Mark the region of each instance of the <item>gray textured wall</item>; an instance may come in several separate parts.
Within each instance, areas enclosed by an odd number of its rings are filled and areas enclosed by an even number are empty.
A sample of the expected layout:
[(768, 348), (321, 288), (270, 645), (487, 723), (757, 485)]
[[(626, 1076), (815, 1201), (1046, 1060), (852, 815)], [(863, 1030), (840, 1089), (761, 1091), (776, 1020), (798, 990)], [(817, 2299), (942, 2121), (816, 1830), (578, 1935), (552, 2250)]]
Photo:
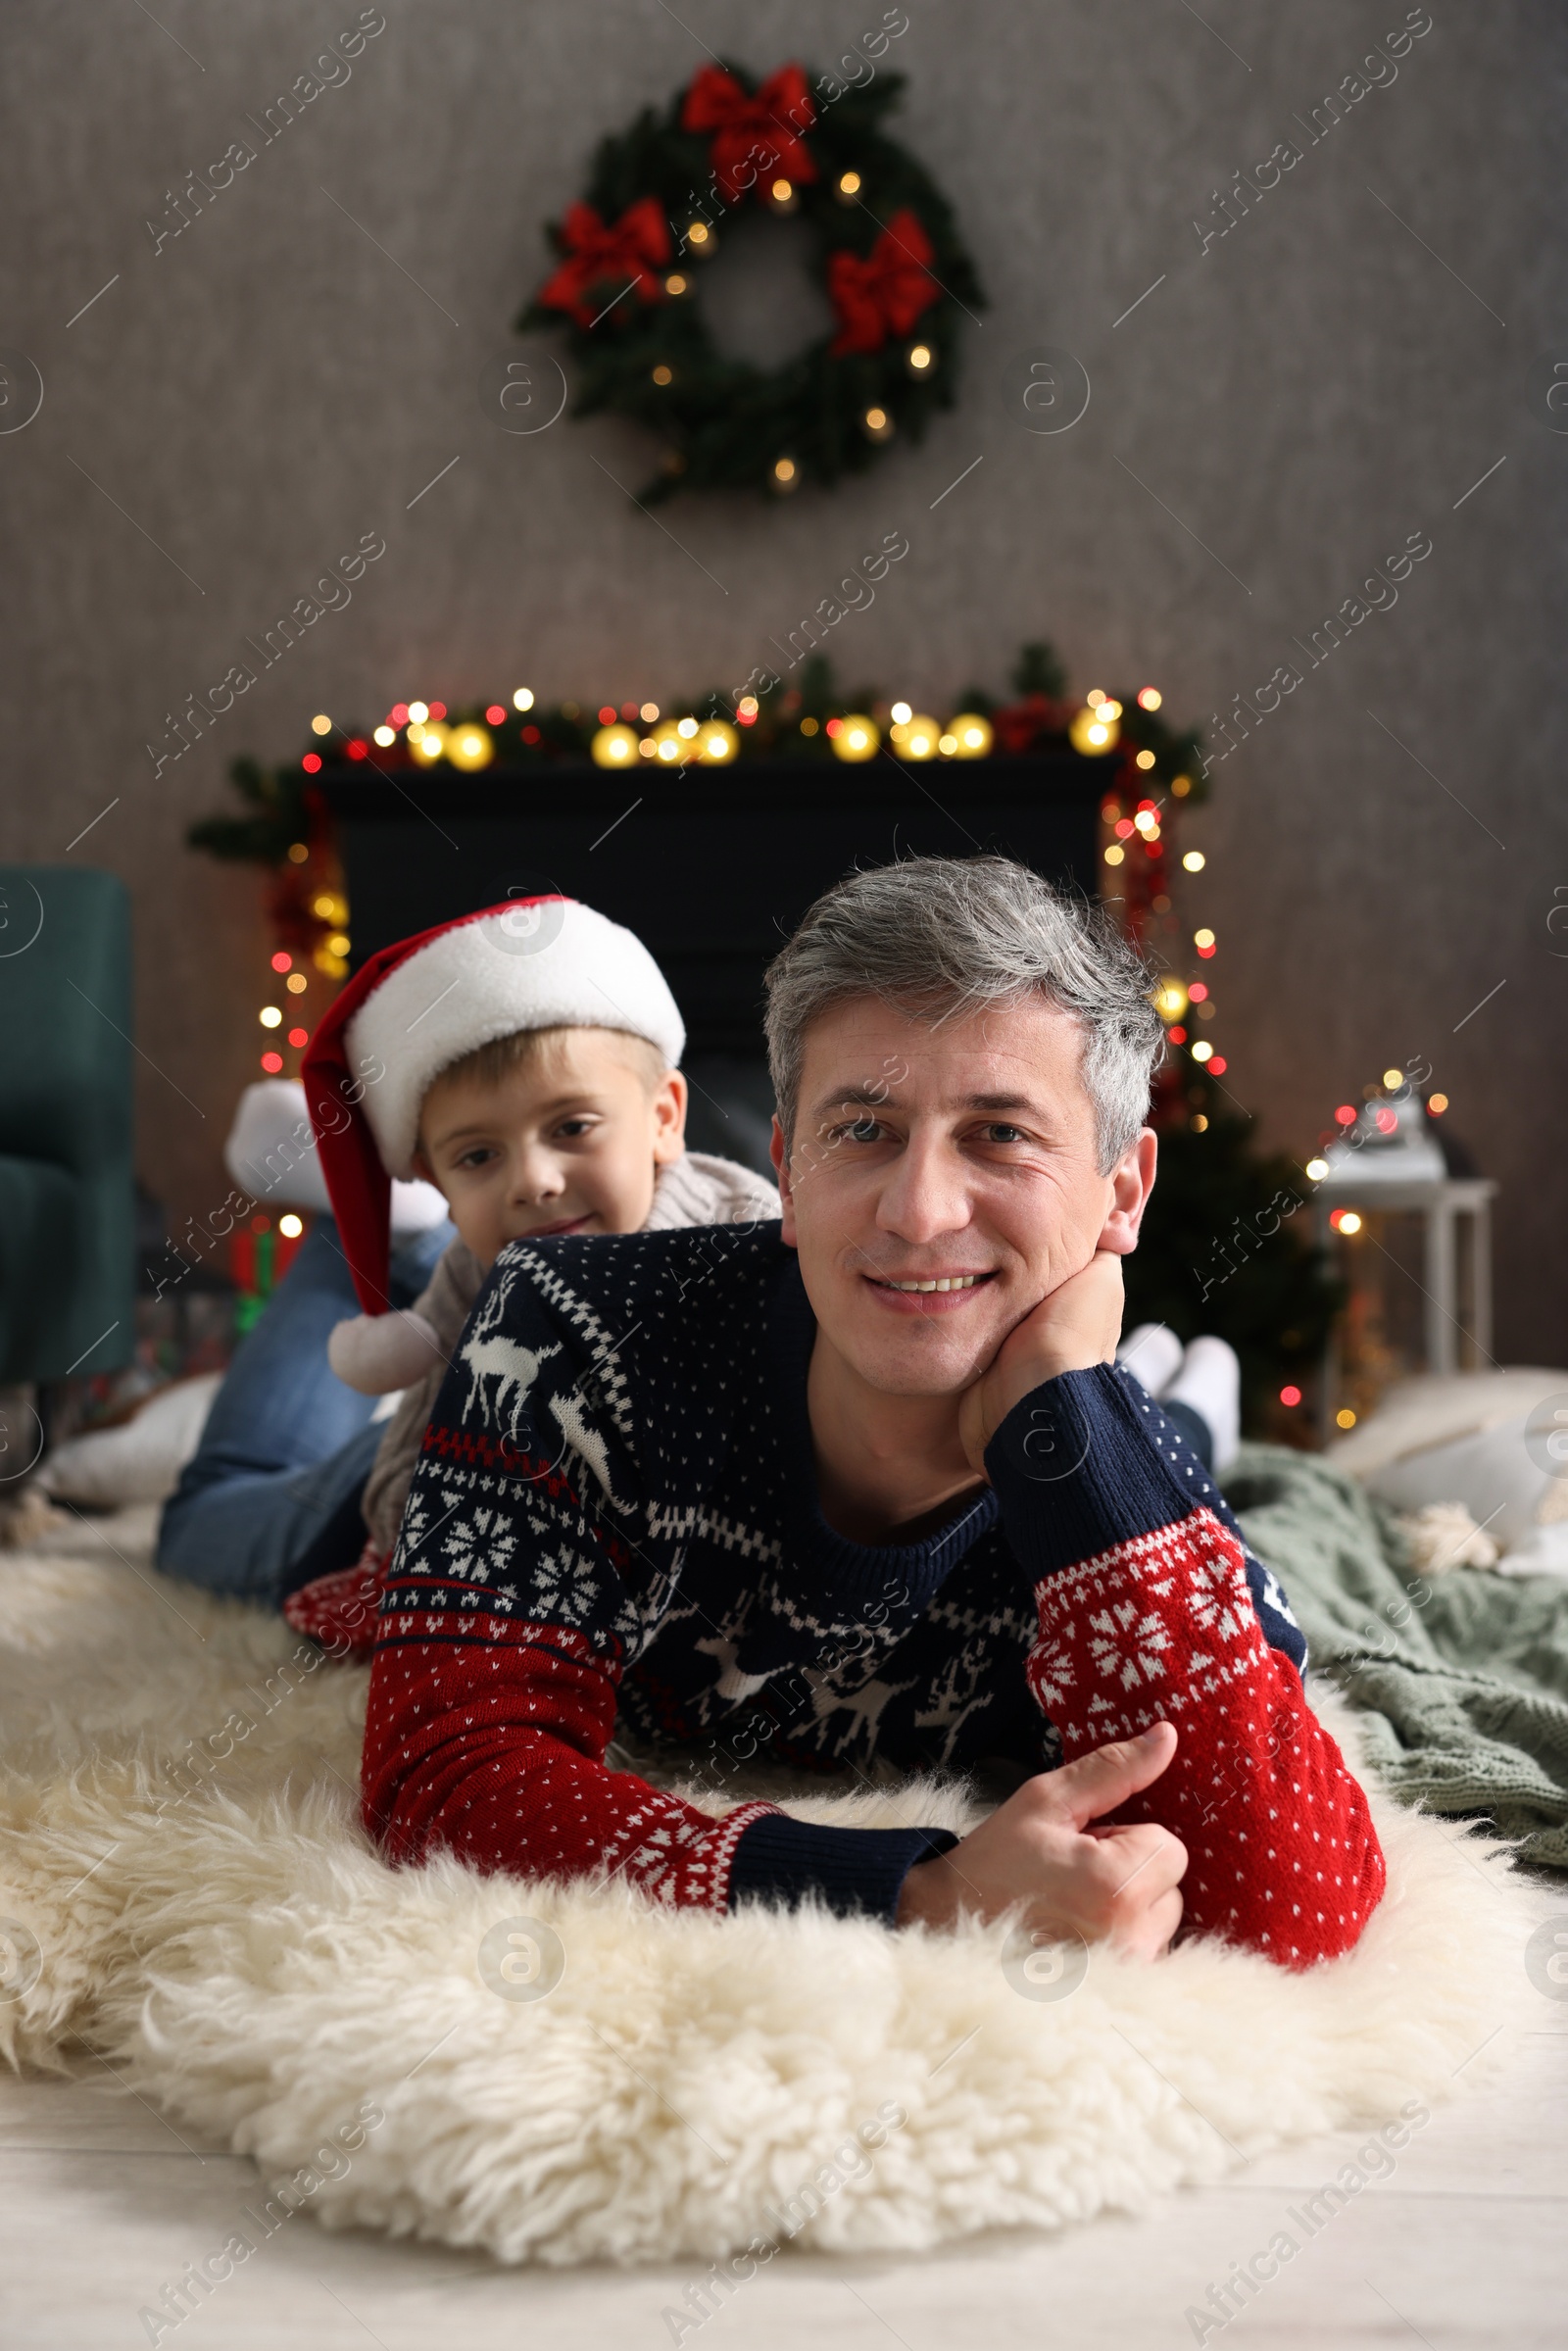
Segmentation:
[[(1201, 719), (1270, 672), (1411, 531), (1431, 535), (1432, 556), (1230, 760), (1186, 837), (1210, 857), (1180, 911), (1220, 934), (1214, 976), (1233, 1088), (1279, 1141), (1305, 1150), (1332, 1106), (1391, 1063), (1427, 1054), (1488, 1171), (1501, 1178), (1498, 1354), (1561, 1362), (1568, 1279), (1560, 1234), (1567, 1140), (1560, 1035), (1568, 969), (1545, 920), (1567, 872), (1561, 702), (1552, 707), (1567, 441), (1546, 430), (1545, 373), (1568, 345), (1559, 222), (1564, 21), (1539, 0), (1432, 0), (1432, 30), (1315, 146), (1297, 120), (1405, 17), (1399, 0), (909, 0), (910, 28), (887, 56), (911, 81), (900, 127), (952, 192), (992, 296), (957, 412), (843, 494), (777, 508), (678, 501), (659, 532), (617, 493), (648, 454), (606, 420), (512, 439), (484, 421), (476, 385), (544, 260), (538, 224), (578, 187), (594, 140), (686, 79), (709, 44), (755, 65), (822, 60), (880, 22), (881, 7), (804, 0), (385, 0), (386, 31), (187, 231), (156, 252), (145, 224), (188, 167), (209, 165), (358, 13), (350, 0), (163, 0), (157, 15), (103, 0), (11, 0), (5, 47), (1, 343), (30, 356), (47, 387), (37, 418), (0, 441), (6, 533), (2, 855), (112, 863), (137, 894), (142, 1168), (177, 1213), (211, 1200), (224, 1120), (255, 1060), (263, 943), (254, 884), (181, 849), (189, 817), (223, 803), (230, 755), (292, 755), (313, 710), (371, 716), (399, 692), (462, 699), (526, 678), (542, 694), (656, 696), (746, 673), (880, 530), (906, 529), (913, 549), (871, 610), (843, 625), (844, 667), (931, 704), (1036, 633), (1056, 639), (1078, 682), (1156, 680), (1173, 716)], [(384, 533), (388, 554), (201, 746), (155, 780), (144, 742), (367, 529)], [(1088, 415), (1057, 437), (1018, 429), (1018, 351), (1042, 340), (1070, 347), (1094, 383)], [(1213, 188), (1291, 138), (1303, 158), (1228, 236), (1201, 247)]]

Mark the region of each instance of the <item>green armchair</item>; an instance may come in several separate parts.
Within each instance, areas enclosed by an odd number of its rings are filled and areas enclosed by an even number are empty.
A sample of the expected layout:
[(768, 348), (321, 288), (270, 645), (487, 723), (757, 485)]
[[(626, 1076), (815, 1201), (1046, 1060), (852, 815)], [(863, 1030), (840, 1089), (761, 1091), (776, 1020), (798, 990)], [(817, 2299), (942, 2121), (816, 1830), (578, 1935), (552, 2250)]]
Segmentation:
[(118, 876), (92, 868), (0, 865), (0, 1388), (111, 1370), (130, 1361), (134, 1341), (134, 1197), (131, 1062), (132, 1016), (128, 897)]

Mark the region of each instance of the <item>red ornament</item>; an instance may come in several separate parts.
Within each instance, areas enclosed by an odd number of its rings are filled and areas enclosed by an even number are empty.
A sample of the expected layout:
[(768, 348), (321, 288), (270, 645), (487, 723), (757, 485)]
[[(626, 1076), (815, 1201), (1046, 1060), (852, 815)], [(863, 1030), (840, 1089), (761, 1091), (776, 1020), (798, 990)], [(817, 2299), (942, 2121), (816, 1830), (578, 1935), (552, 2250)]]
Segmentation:
[(940, 298), (941, 288), (928, 269), (935, 251), (917, 216), (906, 207), (896, 213), (864, 260), (845, 251), (834, 252), (828, 264), (828, 291), (841, 328), (830, 349), (833, 356), (880, 350), (890, 334), (901, 336), (911, 332), (921, 313)]
[(568, 312), (579, 326), (590, 327), (603, 312), (607, 286), (634, 293), (645, 305), (664, 298), (660, 270), (672, 258), (668, 226), (659, 201), (650, 195), (632, 204), (615, 223), (607, 223), (591, 206), (579, 201), (567, 208), (559, 236), (567, 256), (537, 297), (544, 306)]
[(804, 71), (799, 65), (786, 65), (767, 77), (751, 96), (734, 76), (718, 65), (705, 68), (693, 79), (682, 107), (681, 127), (687, 131), (713, 133), (709, 155), (714, 178), (727, 204), (736, 204), (754, 186), (764, 201), (771, 177), (779, 174), (799, 184), (813, 181), (819, 176), (813, 159), (803, 144), (802, 134), (814, 126), (815, 115)]

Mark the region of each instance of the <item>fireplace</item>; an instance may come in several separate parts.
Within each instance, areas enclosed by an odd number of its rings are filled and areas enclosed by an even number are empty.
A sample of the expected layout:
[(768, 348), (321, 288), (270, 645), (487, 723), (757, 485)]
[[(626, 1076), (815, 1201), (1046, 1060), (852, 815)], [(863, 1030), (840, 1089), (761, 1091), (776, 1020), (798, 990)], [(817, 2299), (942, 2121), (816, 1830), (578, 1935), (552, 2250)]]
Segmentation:
[(760, 1032), (764, 965), (814, 898), (852, 868), (918, 855), (1003, 852), (1087, 896), (1097, 893), (1097, 811), (1102, 786), (1092, 762), (1069, 754), (936, 765), (746, 760), (735, 766), (630, 775), (577, 763), (490, 768), (473, 775), (331, 769), (320, 778), (339, 832), (356, 965), (378, 947), (487, 904), (551, 889), (581, 898), (638, 932), (665, 971), (689, 1028), (686, 1067), (693, 1082), (692, 1146), (763, 1164), (771, 1102)]

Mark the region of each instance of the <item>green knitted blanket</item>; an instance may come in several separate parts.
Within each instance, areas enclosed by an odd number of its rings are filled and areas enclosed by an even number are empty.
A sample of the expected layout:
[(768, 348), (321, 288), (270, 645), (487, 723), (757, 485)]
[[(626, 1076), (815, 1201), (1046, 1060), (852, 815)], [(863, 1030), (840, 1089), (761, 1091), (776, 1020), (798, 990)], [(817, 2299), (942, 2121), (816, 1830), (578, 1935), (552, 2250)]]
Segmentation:
[(1286, 1447), (1249, 1444), (1224, 1479), (1224, 1492), (1257, 1555), (1276, 1572), (1310, 1646), (1309, 1670), (1335, 1685), (1364, 1716), (1367, 1758), (1396, 1797), (1445, 1815), (1489, 1817), (1529, 1863), (1568, 1869), (1568, 1583), (1554, 1577), (1510, 1578), (1460, 1568), (1426, 1581), (1412, 1571), (1394, 1514), (1320, 1460)]

